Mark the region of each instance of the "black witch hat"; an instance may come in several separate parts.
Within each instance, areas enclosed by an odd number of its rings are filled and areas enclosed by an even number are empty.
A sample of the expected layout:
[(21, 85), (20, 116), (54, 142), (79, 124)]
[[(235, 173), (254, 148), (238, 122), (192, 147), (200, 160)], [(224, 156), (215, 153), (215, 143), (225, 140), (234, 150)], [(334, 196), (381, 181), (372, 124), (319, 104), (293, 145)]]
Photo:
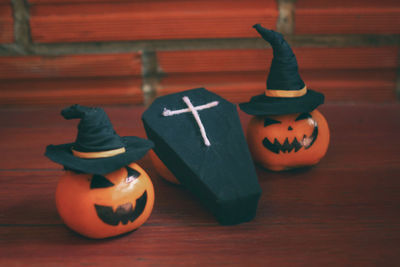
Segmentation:
[(57, 145), (49, 145), (46, 149), (45, 155), (55, 162), (62, 164), (65, 168), (85, 173), (98, 174), (103, 175), (120, 168), (143, 157), (150, 148), (154, 147), (151, 141), (133, 136), (121, 137), (115, 132), (111, 123), (107, 115), (103, 109), (98, 107), (94, 108), (77, 105), (73, 105), (62, 110), (61, 115), (66, 119), (80, 119), (76, 141), (72, 143)]
[(252, 97), (249, 102), (240, 104), (240, 108), (245, 112), (252, 115), (280, 115), (294, 113), (309, 112), (313, 110), (318, 106), (324, 102), (324, 95), (307, 88), (300, 76), (298, 72), (298, 66), (296, 58), (291, 48), (280, 33), (264, 28), (260, 24), (252, 26), (258, 31), (262, 38), (270, 43), (273, 49), (273, 57), (267, 82), (266, 93)]

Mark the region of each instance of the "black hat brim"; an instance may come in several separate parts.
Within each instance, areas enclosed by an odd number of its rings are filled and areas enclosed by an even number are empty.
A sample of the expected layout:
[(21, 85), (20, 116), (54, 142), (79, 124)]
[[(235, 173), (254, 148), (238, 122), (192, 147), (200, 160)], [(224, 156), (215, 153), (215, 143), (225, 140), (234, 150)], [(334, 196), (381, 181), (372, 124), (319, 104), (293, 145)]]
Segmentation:
[(308, 89), (306, 94), (300, 97), (283, 98), (273, 97), (268, 97), (264, 94), (259, 95), (252, 97), (249, 102), (239, 104), (241, 110), (248, 114), (253, 115), (259, 116), (268, 115), (282, 115), (287, 114), (309, 112), (315, 109), (320, 105), (324, 103), (324, 95), (318, 92)]
[(133, 136), (131, 137), (122, 137), (123, 143), (124, 141), (126, 152), (110, 157), (104, 158), (86, 159), (77, 157), (72, 154), (71, 149), (75, 143), (71, 143), (59, 145), (49, 145), (46, 149), (45, 155), (55, 162), (62, 164), (65, 168), (85, 173), (96, 174), (103, 175), (114, 171), (118, 169), (142, 158), (154, 145), (152, 141)]

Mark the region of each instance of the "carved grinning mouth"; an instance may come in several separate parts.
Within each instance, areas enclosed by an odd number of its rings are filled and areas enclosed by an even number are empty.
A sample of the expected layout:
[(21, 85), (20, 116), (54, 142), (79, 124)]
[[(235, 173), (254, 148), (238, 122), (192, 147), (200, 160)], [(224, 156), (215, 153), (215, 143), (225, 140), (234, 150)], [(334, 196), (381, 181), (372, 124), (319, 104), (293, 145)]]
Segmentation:
[(120, 222), (125, 226), (129, 221), (131, 222), (135, 221), (143, 212), (147, 202), (147, 190), (136, 201), (135, 209), (133, 209), (132, 203), (126, 203), (118, 206), (114, 213), (112, 206), (94, 205), (98, 216), (103, 222), (110, 225), (117, 226)]
[(290, 144), (287, 137), (283, 143), (282, 145), (275, 137), (274, 142), (275, 143), (271, 143), (268, 139), (269, 138), (264, 138), (262, 144), (263, 142), (264, 147), (273, 152), (277, 154), (279, 154), (279, 152), (288, 153), (292, 151), (293, 150), (296, 152), (300, 150), (303, 146), (306, 149), (310, 148), (315, 141), (316, 141), (318, 134), (318, 126), (316, 122), (315, 121), (314, 128), (312, 133), (308, 138), (305, 134), (300, 142), (298, 141), (296, 137), (294, 139)]

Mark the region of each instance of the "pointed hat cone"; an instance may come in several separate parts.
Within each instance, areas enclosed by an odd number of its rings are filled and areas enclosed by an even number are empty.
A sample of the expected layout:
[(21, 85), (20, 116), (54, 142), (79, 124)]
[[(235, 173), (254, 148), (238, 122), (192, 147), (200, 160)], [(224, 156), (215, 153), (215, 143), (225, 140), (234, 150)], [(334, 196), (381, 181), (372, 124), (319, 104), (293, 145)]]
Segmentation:
[(273, 49), (273, 59), (271, 64), (265, 92), (259, 95), (253, 96), (249, 102), (241, 103), (239, 105), (241, 109), (248, 114), (253, 115), (279, 115), (306, 112), (310, 112), (324, 102), (324, 96), (323, 94), (307, 88), (304, 83), (299, 74), (297, 60), (291, 48), (280, 33), (264, 28), (260, 24), (252, 26), (259, 32), (263, 39), (270, 43)]
[(79, 119), (78, 132), (75, 142), (71, 143), (56, 145), (47, 145), (45, 155), (53, 161), (63, 165), (65, 169), (86, 173), (103, 175), (109, 173), (138, 160), (144, 156), (154, 145), (151, 141), (134, 136), (127, 136), (121, 137), (115, 131), (107, 114), (103, 109), (98, 107), (94, 108), (78, 105), (73, 105), (62, 110), (61, 114), (66, 120), (75, 119)]
[(303, 89), (305, 85), (298, 72), (298, 66), (296, 58), (291, 48), (280, 33), (265, 28), (258, 24), (252, 26), (256, 29), (263, 39), (270, 43), (273, 49), (273, 54), (274, 56), (271, 65), (269, 75), (267, 81), (267, 88), (270, 90), (299, 90)]
[(121, 137), (117, 135), (105, 111), (101, 108), (94, 108), (78, 105), (73, 105), (62, 110), (61, 115), (66, 119), (80, 119), (78, 127), (78, 134), (75, 142), (74, 149), (78, 151), (86, 152), (103, 151), (125, 147)]

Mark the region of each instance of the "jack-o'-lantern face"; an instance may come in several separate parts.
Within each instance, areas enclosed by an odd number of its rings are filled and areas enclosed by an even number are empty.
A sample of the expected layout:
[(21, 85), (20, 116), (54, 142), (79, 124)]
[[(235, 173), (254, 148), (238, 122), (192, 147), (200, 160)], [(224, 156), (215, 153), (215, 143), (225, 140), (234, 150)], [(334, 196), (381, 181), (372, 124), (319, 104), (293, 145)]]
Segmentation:
[(56, 196), (56, 200), (57, 208), (61, 217), (67, 226), (79, 233), (92, 238), (102, 238), (114, 236), (128, 232), (138, 228), (145, 222), (150, 215), (154, 202), (154, 191), (152, 183), (149, 177), (146, 173), (139, 165), (133, 163), (106, 175), (101, 175), (79, 174), (69, 171), (61, 178), (57, 187)]
[(253, 117), (248, 126), (247, 138), (250, 150), (255, 161), (267, 168), (273, 170), (282, 170), (291, 168), (316, 164), (325, 154), (327, 150), (329, 142), (329, 131), (327, 123), (322, 114), (316, 110), (309, 113), (301, 113), (273, 116), (261, 116)]
[[(264, 138), (262, 142), (265, 148), (277, 154), (282, 153), (298, 152), (301, 148), (309, 149), (313, 144), (316, 140), (318, 136), (318, 124), (314, 118), (308, 113), (300, 113), (293, 121), (289, 120), (285, 120), (279, 121), (278, 118), (274, 119), (270, 117), (264, 117), (264, 127), (276, 128), (267, 130), (276, 133), (282, 131), (282, 134), (275, 135)], [(287, 137), (283, 140), (278, 140), (283, 137)], [(281, 130), (287, 128), (287, 132)], [(273, 142), (271, 139), (271, 142), (269, 138), (273, 138)]]

